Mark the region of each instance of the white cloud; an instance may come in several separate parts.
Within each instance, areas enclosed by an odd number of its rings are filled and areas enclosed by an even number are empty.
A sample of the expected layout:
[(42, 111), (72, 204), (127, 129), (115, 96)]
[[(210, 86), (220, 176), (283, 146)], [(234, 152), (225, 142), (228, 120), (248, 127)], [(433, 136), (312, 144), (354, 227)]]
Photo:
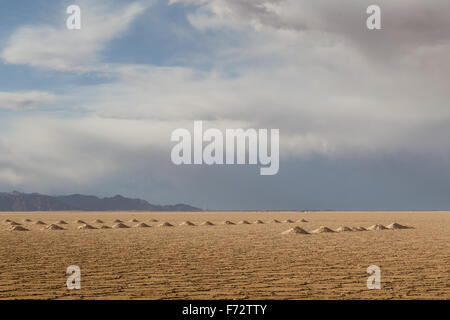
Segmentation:
[(100, 54), (107, 43), (125, 31), (138, 15), (145, 11), (148, 5), (139, 2), (135, 2), (122, 6), (116, 6), (105, 0), (98, 1), (85, 0), (78, 2), (82, 11), (82, 30), (68, 30), (61, 19), (53, 25), (29, 25), (21, 27), (12, 34), (0, 56), (6, 63), (27, 65), (55, 70), (85, 72), (101, 68)]
[(0, 109), (16, 111), (21, 111), (26, 110), (33, 109), (47, 103), (51, 102), (55, 100), (55, 96), (51, 93), (36, 91), (12, 92), (4, 92), (0, 91)]
[(54, 186), (69, 181), (75, 185), (84, 184), (115, 173), (132, 168), (134, 163), (141, 161), (147, 163), (151, 159), (151, 155), (167, 145), (163, 137), (170, 137), (170, 131), (162, 123), (147, 121), (106, 119), (93, 116), (81, 118), (67, 118), (43, 116), (23, 117), (14, 120), (14, 127), (12, 131), (3, 133), (0, 142), (0, 151), (2, 155), (0, 162), (0, 176), (15, 184), (22, 183), (39, 187)]

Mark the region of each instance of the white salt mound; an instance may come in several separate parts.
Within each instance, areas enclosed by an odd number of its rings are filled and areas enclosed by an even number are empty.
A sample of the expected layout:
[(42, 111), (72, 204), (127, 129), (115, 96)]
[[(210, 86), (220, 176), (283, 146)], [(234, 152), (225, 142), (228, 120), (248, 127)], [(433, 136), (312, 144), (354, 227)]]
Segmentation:
[(142, 222), (137, 224), (133, 227), (138, 228), (149, 228), (150, 226)]
[(76, 220), (75, 223), (80, 224), (86, 224), (86, 222), (82, 220)]
[(124, 222), (119, 219), (116, 219), (112, 222), (115, 223), (121, 223)]
[(234, 225), (236, 224), (230, 221), (225, 221), (221, 224), (228, 225)]
[(375, 224), (377, 225), (373, 225), (368, 228), (368, 230), (384, 230), (388, 229), (384, 226), (380, 224)]
[(62, 220), (61, 220), (57, 222), (57, 224), (64, 225), (66, 225), (68, 223)]
[(322, 226), (317, 229), (314, 230), (310, 233), (333, 233), (336, 232), (331, 229), (327, 227), (323, 226)]
[(33, 223), (36, 225), (45, 225), (46, 223), (39, 220)]
[(128, 221), (134, 223), (139, 222), (137, 219), (134, 218)]
[(195, 226), (195, 224), (190, 221), (185, 221), (181, 223), (180, 226)]
[(79, 230), (87, 230), (98, 229), (88, 224), (85, 224), (78, 227)]
[(160, 224), (159, 227), (173, 227), (173, 225), (168, 222), (164, 222)]
[(111, 227), (116, 229), (120, 228), (128, 228), (130, 227), (122, 223), (118, 223), (114, 225)]
[(294, 223), (294, 221), (290, 219), (286, 219), (288, 220), (285, 220), (282, 222), (287, 223)]
[(241, 220), (243, 221), (239, 221), (238, 224), (249, 224), (251, 223), (246, 220)]
[(213, 223), (209, 221), (204, 221), (206, 222), (201, 223), (201, 226), (213, 226), (214, 224)]
[(274, 220), (273, 218), (272, 223), (281, 223), (279, 220), (275, 219)]
[(346, 226), (342, 226), (344, 227), (340, 227), (336, 229), (336, 232), (349, 232), (353, 231), (352, 229)]
[(260, 220), (257, 220), (253, 223), (256, 224), (264, 224), (264, 222)]
[(393, 229), (391, 230), (400, 229), (409, 229), (412, 227), (402, 225), (397, 223), (393, 223), (389, 225), (388, 224), (387, 229)]
[(21, 226), (11, 226), (7, 229), (10, 231), (29, 231), (29, 230)]
[(101, 224), (105, 222), (99, 219), (97, 219), (92, 222), (94, 223)]
[(41, 230), (65, 230), (65, 229), (55, 224), (51, 224), (49, 225), (43, 229)]
[(305, 223), (309, 222), (303, 218), (297, 221), (298, 222)]
[(307, 231), (297, 226), (296, 227), (289, 229), (281, 233), (282, 234), (310, 234)]

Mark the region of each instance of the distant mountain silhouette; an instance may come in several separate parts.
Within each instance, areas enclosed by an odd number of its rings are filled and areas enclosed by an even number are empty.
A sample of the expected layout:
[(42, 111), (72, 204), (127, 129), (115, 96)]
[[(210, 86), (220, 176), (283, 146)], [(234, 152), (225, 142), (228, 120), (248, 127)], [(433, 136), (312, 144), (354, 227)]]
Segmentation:
[(67, 211), (71, 210), (92, 211), (118, 211), (120, 210), (127, 211), (201, 211), (202, 210), (185, 204), (167, 205), (157, 205), (151, 204), (144, 200), (127, 198), (119, 195), (112, 197), (100, 198), (92, 196), (77, 194), (62, 196), (51, 196), (34, 193), (28, 194), (15, 191), (10, 193), (0, 193), (0, 211)]

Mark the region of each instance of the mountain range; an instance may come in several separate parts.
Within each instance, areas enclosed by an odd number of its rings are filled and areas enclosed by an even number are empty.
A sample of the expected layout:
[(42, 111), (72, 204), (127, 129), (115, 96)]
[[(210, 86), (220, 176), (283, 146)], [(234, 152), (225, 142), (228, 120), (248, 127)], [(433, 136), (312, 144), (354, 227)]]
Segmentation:
[(151, 204), (145, 200), (128, 198), (118, 195), (111, 197), (100, 198), (95, 196), (77, 194), (58, 196), (52, 196), (35, 193), (23, 193), (16, 191), (8, 193), (0, 193), (0, 211), (201, 211), (201, 209), (190, 206), (186, 204), (166, 205), (159, 205)]

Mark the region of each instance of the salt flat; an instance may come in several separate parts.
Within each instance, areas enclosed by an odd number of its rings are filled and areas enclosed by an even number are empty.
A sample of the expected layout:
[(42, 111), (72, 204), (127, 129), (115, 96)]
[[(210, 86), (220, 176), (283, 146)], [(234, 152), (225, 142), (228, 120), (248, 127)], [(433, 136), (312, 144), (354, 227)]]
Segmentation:
[[(200, 212), (189, 213), (171, 212), (36, 212), (32, 213), (0, 213), (0, 299), (80, 299), (357, 299), (450, 299), (450, 212)], [(308, 234), (283, 232), (297, 226), (309, 232), (324, 226), (334, 230), (345, 230), (379, 224), (387, 226), (394, 222), (413, 227), (413, 229), (361, 231)], [(81, 290), (68, 290), (66, 286), (66, 267), (77, 264), (81, 269)], [(381, 267), (381, 290), (368, 290), (366, 286), (367, 275), (366, 270), (371, 264)], [(8, 231), (11, 223), (8, 219), (30, 231)], [(118, 224), (118, 220), (130, 228), (99, 228)], [(80, 228), (82, 221), (97, 229)], [(61, 227), (65, 230), (47, 229), (50, 224)], [(281, 221), (291, 220), (295, 223), (273, 223), (274, 219)], [(135, 227), (143, 222), (151, 227)], [(209, 220), (213, 225), (200, 225)], [(251, 224), (237, 224), (245, 220)], [(222, 224), (228, 220), (235, 224)], [(34, 224), (40, 220), (46, 224)]]

